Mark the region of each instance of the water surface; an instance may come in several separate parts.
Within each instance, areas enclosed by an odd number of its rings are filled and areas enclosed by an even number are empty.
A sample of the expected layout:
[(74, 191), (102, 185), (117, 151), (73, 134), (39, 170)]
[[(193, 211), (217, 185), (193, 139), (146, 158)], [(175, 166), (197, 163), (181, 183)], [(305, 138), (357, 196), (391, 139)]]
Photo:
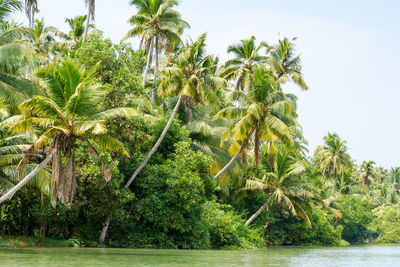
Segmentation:
[(218, 266), (336, 266), (340, 267), (347, 266), (361, 266), (365, 267), (376, 266), (400, 266), (400, 246), (361, 246), (359, 247), (332, 248), (298, 247), (284, 247), (253, 250), (160, 250), (138, 249), (64, 248), (8, 248), (0, 249), (0, 266), (14, 267), (19, 266), (82, 266), (86, 267), (95, 266)]

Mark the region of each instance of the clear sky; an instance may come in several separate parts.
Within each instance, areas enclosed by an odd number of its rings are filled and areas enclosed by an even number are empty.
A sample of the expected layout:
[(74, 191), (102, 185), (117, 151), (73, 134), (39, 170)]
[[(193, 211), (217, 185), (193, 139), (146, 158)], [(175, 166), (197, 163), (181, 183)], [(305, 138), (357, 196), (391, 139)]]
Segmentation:
[[(286, 86), (286, 91), (296, 93), (299, 98), (299, 119), (312, 152), (316, 146), (322, 143), (322, 138), (329, 131), (335, 132), (348, 141), (349, 151), (359, 164), (364, 160), (374, 160), (377, 164), (385, 167), (400, 166), (400, 128), (399, 121), (400, 109), (398, 104), (400, 97), (399, 79), (400, 47), (400, 1), (382, 0), (338, 0), (334, 1), (322, 0), (284, 0), (280, 1), (262, 0), (182, 0), (178, 9), (185, 20), (190, 23), (191, 29), (185, 33), (184, 39), (190, 36), (194, 39), (203, 32), (208, 32), (208, 52), (219, 56), (223, 59), (230, 58), (226, 53), (227, 46), (254, 35), (258, 41), (276, 42), (280, 36), (297, 37), (297, 50), (301, 55), (304, 68), (304, 74), (310, 90), (304, 93), (292, 85)], [(117, 43), (129, 29), (128, 18), (137, 11), (129, 5), (129, 0), (96, 0), (96, 26)], [(36, 17), (45, 17), (45, 23), (56, 27), (62, 30), (66, 29), (64, 18), (86, 13), (84, 0), (38, 0), (40, 13)], [(26, 23), (26, 18), (21, 15), (17, 18)], [(137, 48), (137, 40), (132, 40), (133, 45)]]

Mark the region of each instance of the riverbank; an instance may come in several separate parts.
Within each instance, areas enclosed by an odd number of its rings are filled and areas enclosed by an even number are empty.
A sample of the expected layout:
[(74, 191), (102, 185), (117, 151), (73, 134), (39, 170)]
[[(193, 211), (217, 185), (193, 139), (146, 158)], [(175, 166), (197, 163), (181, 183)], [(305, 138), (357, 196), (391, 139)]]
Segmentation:
[(62, 240), (50, 238), (26, 237), (23, 236), (15, 237), (0, 236), (0, 248), (13, 248), (36, 247), (45, 247), (49, 248), (56, 247), (81, 247), (85, 244), (82, 241), (75, 239)]

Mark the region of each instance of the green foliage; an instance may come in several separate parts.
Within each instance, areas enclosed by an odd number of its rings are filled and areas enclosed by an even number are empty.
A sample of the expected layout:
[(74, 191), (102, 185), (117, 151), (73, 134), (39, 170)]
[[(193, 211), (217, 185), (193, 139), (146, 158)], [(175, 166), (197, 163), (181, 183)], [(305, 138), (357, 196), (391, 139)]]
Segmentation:
[(343, 216), (338, 222), (343, 226), (342, 238), (351, 244), (357, 244), (368, 243), (371, 238), (373, 233), (369, 227), (370, 224), (374, 218), (374, 215), (367, 201), (361, 199), (353, 196), (344, 196), (340, 201), (341, 209)]
[(377, 241), (381, 243), (400, 243), (400, 208), (399, 204), (395, 204), (397, 205), (392, 205), (382, 206), (376, 209), (375, 212), (376, 217), (374, 219), (372, 223), (372, 229), (376, 231), (378, 235)]
[(139, 52), (133, 50), (131, 46), (127, 44), (113, 44), (110, 39), (104, 39), (101, 34), (96, 34), (91, 37), (89, 41), (83, 44), (81, 48), (75, 53), (74, 58), (77, 62), (88, 68), (95, 65), (99, 62), (101, 63), (95, 74), (101, 82), (110, 86), (110, 91), (105, 100), (105, 105), (109, 107), (124, 106), (131, 105), (132, 99), (141, 93), (140, 80), (140, 74), (145, 64), (143, 54), (140, 50)]
[(230, 205), (220, 204), (214, 201), (206, 201), (202, 207), (202, 216), (209, 228), (211, 247), (214, 248), (254, 248), (263, 247), (264, 243), (259, 229), (250, 228), (244, 225), (245, 220), (240, 216), (237, 213)]

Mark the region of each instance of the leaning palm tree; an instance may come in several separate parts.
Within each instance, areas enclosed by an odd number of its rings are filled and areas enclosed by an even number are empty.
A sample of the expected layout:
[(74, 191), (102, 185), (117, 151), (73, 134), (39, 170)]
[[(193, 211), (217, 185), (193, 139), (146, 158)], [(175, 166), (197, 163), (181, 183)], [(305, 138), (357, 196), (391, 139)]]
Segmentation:
[(261, 141), (270, 141), (278, 138), (283, 142), (292, 142), (292, 136), (289, 125), (296, 122), (295, 105), (280, 89), (279, 85), (275, 80), (269, 71), (261, 67), (254, 70), (254, 85), (250, 87), (247, 95), (243, 92), (234, 90), (230, 92), (229, 96), (232, 100), (241, 103), (238, 105), (232, 105), (223, 109), (216, 114), (214, 119), (225, 118), (235, 120), (233, 125), (225, 135), (225, 139), (232, 135), (236, 142), (232, 146), (230, 150), (234, 156), (225, 167), (220, 170), (215, 177), (218, 178), (236, 159), (246, 148), (250, 139), (254, 137), (254, 151), (256, 164), (258, 165), (260, 161), (259, 153), (261, 146)]
[(302, 72), (302, 68), (301, 63), (300, 56), (295, 56), (295, 47), (294, 42), (296, 38), (290, 40), (287, 38), (282, 39), (284, 40), (279, 40), (278, 44), (269, 47), (268, 52), (270, 59), (268, 60), (268, 64), (273, 71), (277, 80), (284, 82), (290, 79), (297, 84), (304, 90), (309, 89), (305, 82)]
[(247, 221), (244, 225), (248, 225), (272, 204), (277, 204), (281, 205), (290, 211), (294, 216), (298, 216), (304, 220), (311, 229), (311, 223), (305, 210), (309, 207), (309, 201), (314, 197), (314, 189), (309, 181), (306, 181), (302, 174), (305, 172), (306, 168), (303, 162), (297, 159), (296, 155), (290, 153), (284, 149), (280, 149), (276, 156), (272, 165), (270, 163), (267, 157), (264, 158), (262, 168), (255, 171), (253, 176), (247, 180), (244, 188), (240, 189), (236, 192), (236, 197), (241, 198), (251, 194), (268, 194), (268, 199)]
[(25, 0), (25, 11), (26, 15), (28, 18), (29, 24), (29, 28), (31, 28), (33, 29), (35, 18), (35, 13), (39, 12), (38, 11), (38, 4), (37, 0)]
[(240, 90), (244, 91), (246, 87), (246, 91), (250, 85), (251, 77), (253, 73), (253, 68), (265, 62), (268, 58), (267, 56), (263, 56), (259, 54), (260, 50), (268, 46), (265, 42), (261, 42), (258, 46), (255, 41), (255, 37), (252, 37), (248, 40), (241, 40), (240, 43), (229, 46), (227, 51), (234, 54), (235, 58), (227, 61), (222, 71), (222, 76), (229, 80), (236, 79), (235, 90)]
[(329, 135), (324, 137), (325, 145), (320, 145), (322, 146), (317, 147), (315, 154), (319, 155), (320, 159), (320, 167), (323, 171), (323, 172), (327, 177), (332, 178), (333, 182), (332, 192), (334, 192), (336, 184), (336, 180), (339, 175), (342, 175), (343, 171), (343, 167), (347, 159), (348, 159), (346, 141), (341, 140), (339, 136), (336, 134), (327, 133)]
[(364, 161), (361, 166), (360, 183), (367, 185), (368, 189), (369, 189), (373, 181), (373, 178), (375, 178), (374, 168), (375, 162), (373, 161)]
[(94, 20), (95, 16), (95, 0), (85, 0), (85, 3), (88, 9), (87, 19), (86, 22), (85, 29), (84, 33), (83, 42), (86, 42), (90, 23), (91, 20)]
[[(35, 129), (41, 129), (42, 133), (30, 148), (25, 151), (26, 155), (19, 164), (20, 174), (32, 154), (44, 147), (48, 147), (45, 158), (32, 173), (37, 172), (52, 160), (52, 205), (55, 206), (57, 198), (66, 205), (71, 205), (76, 188), (75, 169), (74, 159), (78, 140), (86, 142), (95, 156), (99, 155), (95, 147), (112, 152), (119, 152), (128, 155), (122, 143), (107, 134), (106, 122), (117, 117), (132, 117), (137, 115), (137, 111), (132, 108), (118, 108), (102, 111), (100, 106), (107, 90), (95, 81), (94, 74), (99, 64), (92, 69), (87, 71), (81, 67), (69, 61), (65, 61), (61, 63), (55, 63), (39, 69), (36, 75), (45, 81), (45, 96), (35, 96), (23, 102), (19, 107), (23, 112), (21, 119), (11, 125), (11, 131), (18, 133), (31, 132)], [(9, 198), (31, 178), (31, 173), (15, 187), (0, 198), (0, 203)], [(103, 163), (102, 166), (106, 180), (110, 180), (110, 172)]]
[(137, 14), (132, 16), (129, 21), (133, 28), (127, 32), (124, 39), (140, 36), (140, 48), (142, 48), (144, 43), (148, 53), (146, 66), (144, 71), (142, 87), (145, 87), (148, 71), (151, 66), (153, 51), (154, 49), (155, 55), (154, 87), (152, 91), (151, 100), (154, 104), (155, 99), (159, 62), (159, 57), (161, 46), (171, 49), (177, 44), (181, 42), (180, 36), (184, 29), (189, 27), (188, 23), (181, 19), (180, 13), (172, 8), (178, 5), (178, 0), (132, 0), (130, 5), (134, 5), (138, 10)]
[[(203, 64), (208, 60), (205, 54), (205, 44), (206, 34), (202, 34), (197, 41), (192, 44), (187, 44), (179, 49), (176, 54), (172, 54), (167, 60), (166, 65), (162, 70), (162, 79), (159, 87), (159, 91), (162, 97), (169, 97), (176, 101), (175, 106), (166, 125), (158, 139), (143, 161), (138, 167), (123, 188), (128, 188), (140, 172), (146, 165), (149, 160), (159, 147), (171, 125), (176, 115), (184, 97), (188, 97), (199, 103), (209, 102), (213, 101), (213, 92), (208, 85), (213, 84), (223, 84), (224, 80), (218, 78), (212, 75), (210, 69), (212, 66)], [(105, 222), (99, 238), (99, 244), (103, 243), (110, 223), (113, 215), (110, 213)]]

